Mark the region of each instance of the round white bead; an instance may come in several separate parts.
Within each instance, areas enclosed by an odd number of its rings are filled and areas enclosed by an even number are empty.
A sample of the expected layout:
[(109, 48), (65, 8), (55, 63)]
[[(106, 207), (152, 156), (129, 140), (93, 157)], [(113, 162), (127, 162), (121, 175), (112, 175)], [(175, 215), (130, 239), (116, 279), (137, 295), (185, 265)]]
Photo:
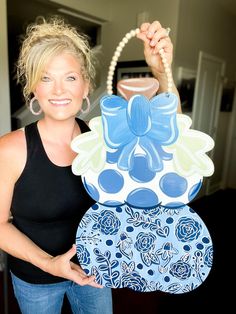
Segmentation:
[(132, 36), (131, 33), (127, 33), (125, 36), (125, 38), (129, 40)]
[(169, 65), (165, 56), (164, 56), (160, 59), (162, 59), (162, 63), (168, 65)]
[(112, 58), (112, 61), (117, 61), (118, 59), (118, 57), (115, 53)]
[(122, 51), (122, 47), (120, 46), (119, 46), (116, 48), (116, 52), (121, 52)]
[(115, 66), (114, 65), (110, 65), (109, 69), (112, 71), (116, 70), (115, 69)]
[(131, 30), (130, 33), (131, 37), (134, 37), (136, 35), (136, 31), (135, 30)]
[(162, 59), (163, 64), (168, 64), (167, 61), (167, 60), (164, 56)]
[(115, 54), (114, 54), (118, 59), (120, 55), (120, 51), (115, 51)]

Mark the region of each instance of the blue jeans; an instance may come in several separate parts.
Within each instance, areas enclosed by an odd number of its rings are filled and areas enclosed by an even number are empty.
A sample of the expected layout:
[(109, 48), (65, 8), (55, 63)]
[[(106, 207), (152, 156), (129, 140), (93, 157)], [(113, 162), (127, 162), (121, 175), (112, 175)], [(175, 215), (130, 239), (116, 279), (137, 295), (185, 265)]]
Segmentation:
[(81, 286), (70, 281), (65, 281), (53, 284), (34, 284), (28, 283), (11, 274), (12, 278), (14, 293), (19, 305), (20, 309), (23, 314), (60, 314), (65, 293), (66, 294), (72, 309), (73, 314), (112, 314), (112, 298), (111, 289), (107, 288), (96, 288), (89, 286)]

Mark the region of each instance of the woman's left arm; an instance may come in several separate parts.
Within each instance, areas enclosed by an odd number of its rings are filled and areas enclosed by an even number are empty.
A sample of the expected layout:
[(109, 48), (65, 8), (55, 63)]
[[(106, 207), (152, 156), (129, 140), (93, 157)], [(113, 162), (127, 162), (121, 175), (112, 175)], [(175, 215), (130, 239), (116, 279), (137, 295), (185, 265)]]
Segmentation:
[[(140, 28), (140, 32), (137, 34), (137, 38), (141, 39), (144, 43), (144, 53), (146, 61), (152, 72), (154, 76), (159, 82), (159, 93), (167, 91), (168, 84), (167, 77), (163, 63), (159, 53), (160, 49), (163, 49), (165, 57), (171, 70), (171, 66), (173, 59), (173, 45), (166, 29), (162, 27), (159, 21), (155, 21), (152, 23), (143, 23)], [(178, 108), (177, 112), (181, 113), (181, 104), (179, 94), (174, 82), (173, 83), (172, 88), (172, 92), (176, 94), (179, 100)]]

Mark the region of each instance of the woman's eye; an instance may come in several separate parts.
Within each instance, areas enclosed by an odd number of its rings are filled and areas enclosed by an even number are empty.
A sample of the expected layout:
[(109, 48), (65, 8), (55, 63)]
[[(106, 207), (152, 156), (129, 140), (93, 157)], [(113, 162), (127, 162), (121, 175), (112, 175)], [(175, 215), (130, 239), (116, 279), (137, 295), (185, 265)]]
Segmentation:
[(44, 76), (40, 79), (44, 82), (49, 82), (50, 80), (50, 78), (46, 76)]
[(75, 81), (76, 79), (76, 77), (74, 76), (68, 76), (67, 79), (69, 81)]

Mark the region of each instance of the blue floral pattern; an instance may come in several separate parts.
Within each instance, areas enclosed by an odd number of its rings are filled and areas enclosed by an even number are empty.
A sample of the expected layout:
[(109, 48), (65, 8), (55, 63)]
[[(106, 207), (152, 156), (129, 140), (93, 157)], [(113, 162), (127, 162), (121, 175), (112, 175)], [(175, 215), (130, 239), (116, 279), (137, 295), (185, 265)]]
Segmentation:
[(191, 266), (187, 263), (181, 260), (180, 260), (175, 263), (173, 263), (170, 265), (170, 269), (169, 273), (174, 277), (179, 278), (177, 279), (183, 280), (188, 279), (191, 275)]
[(112, 211), (107, 210), (103, 210), (98, 216), (98, 214), (94, 214), (92, 218), (94, 219), (92, 220), (96, 220), (96, 222), (93, 226), (92, 229), (94, 230), (99, 229), (103, 234), (108, 235), (117, 234), (118, 230), (120, 226), (120, 222), (119, 220)]
[(212, 267), (213, 259), (213, 248), (214, 247), (211, 246), (207, 247), (207, 248), (204, 255), (204, 264), (208, 266), (208, 267)]
[(87, 249), (82, 245), (77, 245), (77, 255), (80, 261), (80, 264), (85, 266), (88, 265), (89, 265), (90, 261), (90, 255)]
[(87, 224), (82, 221), (77, 231), (76, 240), (78, 258), (85, 272), (90, 275), (95, 275), (97, 282), (106, 287), (119, 288), (127, 287), (136, 291), (145, 292), (159, 290), (171, 293), (186, 293), (198, 287), (207, 277), (211, 269), (213, 252), (211, 238), (208, 231), (200, 217), (187, 205), (175, 212), (169, 211), (165, 208), (160, 206), (155, 211), (155, 217), (152, 211), (134, 209), (126, 205), (109, 208), (101, 204), (96, 204), (88, 210), (85, 216)]
[(200, 223), (192, 218), (187, 217), (183, 217), (179, 219), (179, 220), (176, 227), (176, 237), (177, 237), (179, 241), (185, 242), (189, 242), (193, 240), (198, 238), (200, 234), (201, 229), (202, 227)]

